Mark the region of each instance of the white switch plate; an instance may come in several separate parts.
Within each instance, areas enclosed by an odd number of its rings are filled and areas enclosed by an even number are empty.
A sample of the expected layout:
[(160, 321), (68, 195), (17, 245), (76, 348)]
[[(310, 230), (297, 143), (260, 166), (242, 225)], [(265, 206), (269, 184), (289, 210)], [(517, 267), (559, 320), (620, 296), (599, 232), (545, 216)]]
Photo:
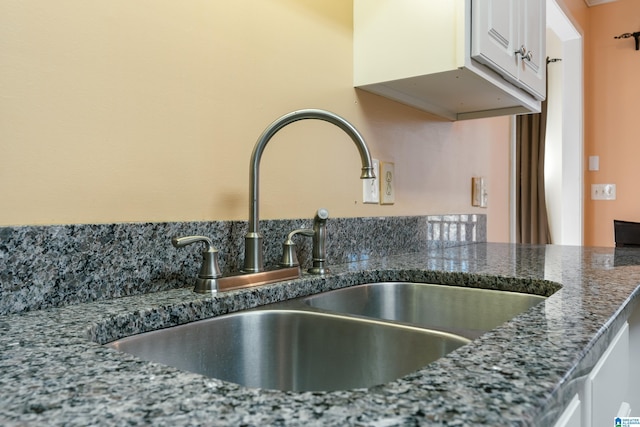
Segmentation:
[(599, 156), (589, 156), (589, 171), (599, 171)]
[(362, 180), (363, 190), (363, 203), (370, 204), (377, 204), (380, 202), (379, 183), (379, 174), (380, 170), (379, 165), (380, 163), (378, 159), (372, 159), (373, 172), (377, 178), (371, 179), (366, 179)]
[(386, 205), (394, 204), (395, 200), (395, 176), (394, 163), (388, 162), (382, 162), (380, 168), (380, 186), (381, 204)]
[(616, 200), (616, 184), (591, 184), (591, 200)]

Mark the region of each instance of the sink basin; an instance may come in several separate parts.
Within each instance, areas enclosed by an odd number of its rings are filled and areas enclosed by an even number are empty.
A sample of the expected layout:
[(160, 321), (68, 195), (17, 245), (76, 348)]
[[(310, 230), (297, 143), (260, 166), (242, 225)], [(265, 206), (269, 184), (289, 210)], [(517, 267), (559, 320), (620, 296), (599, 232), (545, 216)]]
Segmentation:
[(441, 332), (371, 320), (317, 312), (282, 309), (257, 309), (222, 316), (129, 337), (107, 344), (113, 348), (139, 357), (189, 371), (251, 387), (298, 391), (340, 390), (373, 386), (391, 381), (420, 368), (470, 341), (464, 338)]
[(360, 285), (328, 292), (304, 298), (304, 302), (309, 306), (329, 311), (407, 323), (419, 326), (444, 330), (473, 339), (495, 328), (546, 299), (542, 296), (512, 292), (419, 283), (397, 282), (384, 282)]

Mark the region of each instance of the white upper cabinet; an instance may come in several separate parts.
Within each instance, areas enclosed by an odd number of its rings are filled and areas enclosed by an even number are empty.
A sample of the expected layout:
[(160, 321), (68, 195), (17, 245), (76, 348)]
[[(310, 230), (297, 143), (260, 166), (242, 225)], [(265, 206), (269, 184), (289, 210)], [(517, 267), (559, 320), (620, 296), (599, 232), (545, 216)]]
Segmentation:
[(471, 12), (472, 16), (472, 58), (496, 71), (507, 80), (533, 94), (536, 98), (543, 100), (545, 96), (546, 62), (545, 47), (545, 2), (538, 0), (472, 0)]
[[(354, 86), (395, 100), (452, 120), (539, 112), (545, 85), (545, 0), (354, 0)], [(515, 54), (521, 45), (525, 45), (525, 55)]]

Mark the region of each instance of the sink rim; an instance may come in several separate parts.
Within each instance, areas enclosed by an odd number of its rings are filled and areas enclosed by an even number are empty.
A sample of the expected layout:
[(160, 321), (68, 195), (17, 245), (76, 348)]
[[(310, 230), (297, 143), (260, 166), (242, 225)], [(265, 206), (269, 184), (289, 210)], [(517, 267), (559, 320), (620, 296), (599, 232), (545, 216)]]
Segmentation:
[[(318, 277), (305, 274), (293, 282), (279, 282), (253, 288), (215, 294), (196, 294), (184, 287), (161, 292), (169, 295), (168, 300), (162, 304), (162, 310), (158, 313), (159, 306), (145, 302), (125, 312), (113, 313), (88, 326), (84, 333), (86, 339), (100, 345), (133, 335), (193, 322), (236, 312), (266, 307), (275, 304), (286, 304), (294, 300), (314, 296), (327, 292), (382, 281), (440, 284), (465, 288), (493, 289), (508, 292), (519, 292), (551, 298), (564, 287), (561, 283), (547, 279), (489, 274), (478, 272), (451, 272), (426, 268), (380, 268), (374, 272), (381, 278), (372, 280), (367, 270), (345, 271), (337, 275), (335, 271), (318, 282)], [(250, 293), (259, 298), (257, 301), (253, 298), (235, 301), (238, 295)], [(502, 285), (500, 289), (495, 289), (495, 279), (508, 281), (508, 286)], [(207, 310), (192, 311), (193, 304)], [(537, 292), (526, 292), (534, 288)], [(147, 299), (147, 294), (139, 297)], [(312, 286), (310, 289), (299, 288)]]
[[(236, 316), (257, 311), (270, 311), (285, 310), (298, 312), (322, 314), (324, 316), (347, 319), (352, 322), (356, 321), (411, 330), (449, 337), (464, 341), (461, 346), (424, 365), (415, 372), (427, 369), (429, 365), (441, 359), (447, 358), (452, 353), (456, 352), (459, 348), (473, 343), (479, 336), (468, 337), (446, 328), (442, 328), (423, 326), (410, 323), (405, 323), (388, 319), (380, 319), (348, 313), (342, 313), (310, 306), (302, 302), (307, 299), (334, 291), (344, 290), (355, 287), (389, 282), (407, 284), (448, 286), (466, 289), (491, 290), (512, 293), (522, 293), (543, 299), (547, 298), (562, 287), (560, 286), (548, 295), (543, 295), (512, 290), (494, 289), (473, 286), (449, 285), (417, 280), (394, 280), (370, 281), (364, 280), (360, 283), (335, 288), (323, 289), (305, 296), (296, 296), (287, 300), (282, 300), (254, 307), (214, 315), (180, 324), (174, 324), (152, 328), (145, 331), (141, 330), (133, 333), (126, 333), (108, 341), (102, 341), (103, 345), (141, 334), (179, 326), (184, 326), (192, 323), (217, 319), (228, 316)], [(405, 375), (393, 380), (387, 381), (385, 384), (402, 379)], [(517, 282), (519, 278), (512, 278)], [(247, 386), (238, 385), (242, 388)], [(184, 369), (174, 368), (183, 371)]]

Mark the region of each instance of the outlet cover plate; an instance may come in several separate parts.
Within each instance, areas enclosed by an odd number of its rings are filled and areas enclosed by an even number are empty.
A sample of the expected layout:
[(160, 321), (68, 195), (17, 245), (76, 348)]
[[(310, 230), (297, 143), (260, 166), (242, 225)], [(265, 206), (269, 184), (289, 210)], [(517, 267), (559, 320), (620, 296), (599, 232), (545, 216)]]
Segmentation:
[(382, 162), (380, 168), (380, 188), (381, 204), (385, 205), (389, 205), (394, 204), (395, 200), (395, 176), (394, 163), (390, 162)]

